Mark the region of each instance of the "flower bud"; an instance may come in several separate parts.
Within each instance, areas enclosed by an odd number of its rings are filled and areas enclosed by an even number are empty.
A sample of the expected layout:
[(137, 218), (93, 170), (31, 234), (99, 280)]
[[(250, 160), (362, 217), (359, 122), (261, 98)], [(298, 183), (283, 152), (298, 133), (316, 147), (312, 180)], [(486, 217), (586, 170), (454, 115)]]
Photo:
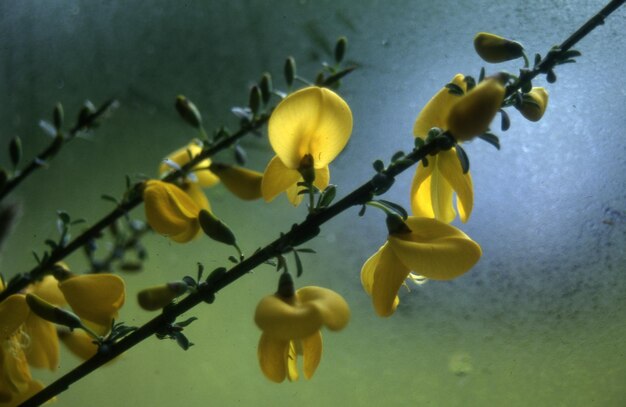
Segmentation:
[(188, 285), (182, 281), (175, 281), (162, 285), (151, 287), (143, 290), (138, 293), (138, 302), (142, 309), (149, 311), (155, 311), (161, 309), (173, 301), (174, 299), (188, 291)]
[(335, 62), (340, 63), (343, 59), (347, 45), (347, 38), (343, 36), (337, 40), (334, 51)]
[(236, 246), (236, 238), (230, 228), (210, 212), (204, 209), (200, 211), (198, 218), (200, 225), (205, 234), (212, 239), (225, 244), (233, 246)]
[(43, 319), (57, 324), (66, 326), (71, 329), (80, 328), (82, 324), (79, 317), (73, 313), (53, 305), (34, 294), (26, 294), (26, 302), (29, 306), (32, 312)]
[(524, 117), (529, 120), (535, 122), (541, 119), (547, 107), (549, 94), (543, 87), (533, 87), (530, 92), (523, 96), (522, 104), (516, 107)]
[(292, 57), (288, 57), (285, 62), (284, 69), (284, 74), (287, 85), (290, 86), (293, 84), (296, 74), (296, 63), (294, 58)]
[(271, 73), (265, 72), (262, 76), (259, 86), (260, 90), (261, 90), (262, 98), (264, 104), (267, 104), (271, 97), (273, 89), (272, 82), (272, 78), (270, 74)]
[(459, 100), (451, 109), (447, 120), (448, 124), (448, 130), (454, 137), (458, 141), (466, 141), (486, 131), (489, 125), (500, 108), (505, 94), (505, 88), (497, 79), (487, 79), (478, 85)]
[(198, 128), (202, 127), (202, 118), (200, 113), (196, 106), (188, 99), (184, 95), (179, 95), (176, 99), (175, 105), (176, 109), (183, 120), (184, 120), (193, 127)]
[(484, 60), (491, 63), (497, 63), (515, 59), (521, 57), (523, 54), (523, 46), (519, 43), (490, 33), (480, 32), (474, 37), (474, 47), (479, 56)]

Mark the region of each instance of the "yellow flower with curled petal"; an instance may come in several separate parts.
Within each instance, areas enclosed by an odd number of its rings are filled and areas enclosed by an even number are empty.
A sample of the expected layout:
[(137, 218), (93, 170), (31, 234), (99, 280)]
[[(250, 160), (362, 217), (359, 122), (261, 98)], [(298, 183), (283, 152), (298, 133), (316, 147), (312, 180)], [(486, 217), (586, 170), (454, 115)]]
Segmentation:
[(361, 282), (366, 292), (371, 296), (376, 313), (381, 316), (391, 316), (399, 304), (398, 291), (407, 279), (415, 279), (417, 275), (434, 280), (451, 280), (467, 272), (479, 259), (482, 253), (480, 246), (457, 228), (434, 219), (421, 217), (408, 217), (405, 222), (409, 230), (402, 233), (390, 233), (387, 242), (372, 256), (365, 263), (361, 271)]
[[(194, 140), (186, 146), (174, 152), (167, 156), (166, 160), (174, 163), (178, 166), (182, 167), (202, 152), (202, 148), (199, 140)], [(207, 158), (199, 163), (192, 169), (191, 174), (197, 178), (197, 183), (202, 187), (209, 187), (219, 183), (219, 178), (208, 168), (211, 164), (211, 160)], [(173, 169), (164, 161), (159, 167), (159, 172), (161, 177)]]
[(338, 294), (328, 289), (311, 286), (302, 288), (294, 292), (293, 283), (288, 273), (281, 276), (278, 293), (263, 298), (258, 304), (255, 315), (255, 323), (263, 331), (258, 346), (258, 357), (261, 369), (267, 378), (278, 383), (282, 382), (286, 377), (291, 381), (299, 379), (296, 365), (297, 355), (303, 355), (303, 375), (308, 379), (312, 377), (321, 360), (322, 340), (320, 329), (324, 326), (333, 331), (342, 330), (347, 324), (350, 317), (350, 310), (344, 299)]
[(254, 200), (262, 197), (261, 188), (263, 174), (249, 169), (237, 166), (213, 162), (210, 168), (229, 191), (239, 198), (245, 200)]
[(272, 201), (279, 193), (286, 192), (291, 204), (298, 206), (303, 196), (298, 194), (298, 182), (304, 181), (304, 177), (313, 178), (313, 184), (321, 191), (328, 186), (330, 176), (328, 165), (343, 149), (348, 142), (352, 129), (352, 115), (349, 107), (343, 99), (329, 89), (317, 87), (307, 87), (290, 95), (280, 102), (270, 117), (268, 128), (269, 141), (276, 155), (266, 167), (261, 184), (262, 195), (266, 201)]
[[(427, 103), (418, 116), (414, 125), (414, 136), (425, 140), (430, 129), (434, 127), (449, 131), (459, 140), (470, 139), (485, 130), (500, 106), (505, 89), (493, 79), (485, 80), (469, 92), (463, 75), (457, 74), (451, 82), (463, 90), (464, 96), (452, 94), (445, 86)], [(411, 197), (413, 215), (433, 218), (449, 223), (457, 216), (452, 201), (454, 192), (456, 192), (456, 204), (460, 218), (464, 223), (469, 219), (473, 206), (473, 187), (470, 172), (464, 174), (456, 153), (455, 147), (449, 150), (440, 152), (436, 155), (428, 158), (429, 165), (425, 167), (421, 161), (418, 165), (412, 182)]]
[(198, 236), (201, 230), (198, 220), (198, 215), (201, 209), (210, 210), (210, 205), (205, 195), (197, 185), (192, 183), (187, 183), (183, 185), (184, 190), (173, 184), (155, 180), (150, 180), (146, 182), (143, 194), (146, 218), (148, 223), (156, 232), (167, 236), (173, 240), (180, 243), (188, 242)]

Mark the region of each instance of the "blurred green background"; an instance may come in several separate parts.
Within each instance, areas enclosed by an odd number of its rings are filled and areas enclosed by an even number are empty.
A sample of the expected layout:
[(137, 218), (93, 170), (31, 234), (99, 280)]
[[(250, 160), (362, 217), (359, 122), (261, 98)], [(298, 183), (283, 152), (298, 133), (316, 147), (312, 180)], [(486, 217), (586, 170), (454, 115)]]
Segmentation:
[[(216, 302), (188, 314), (200, 318), (185, 331), (195, 345), (185, 353), (173, 343), (152, 338), (60, 395), (58, 405), (310, 406), (325, 405), (374, 406), (626, 406), (626, 252), (626, 148), (624, 142), (626, 88), (621, 81), (626, 50), (626, 13), (623, 8), (579, 44), (580, 61), (557, 69), (558, 82), (549, 86), (550, 104), (543, 121), (532, 125), (512, 111), (512, 129), (501, 135), (502, 151), (478, 141), (467, 145), (475, 187), (475, 210), (463, 230), (483, 246), (484, 256), (471, 272), (453, 282), (432, 282), (401, 294), (401, 306), (392, 318), (378, 319), (358, 281), (361, 264), (385, 241), (384, 217), (372, 209), (361, 219), (351, 210), (323, 228), (321, 236), (309, 245), (319, 253), (304, 257), (306, 272), (297, 284), (329, 286), (350, 302), (354, 317), (343, 333), (324, 333), (325, 346), (321, 365), (312, 380), (275, 385), (264, 378), (257, 367), (256, 346), (260, 333), (251, 320), (258, 299), (275, 290), (276, 272), (265, 266), (219, 293)], [(121, 195), (126, 174), (154, 175), (161, 158), (196, 135), (178, 118), (173, 106), (175, 95), (186, 94), (201, 109), (209, 128), (238, 125), (229, 108), (247, 103), (248, 87), (266, 71), (273, 73), (276, 87), (286, 89), (281, 75), (284, 57), (293, 55), (303, 76), (312, 76), (340, 34), (349, 37), (348, 58), (360, 67), (342, 83), (341, 93), (352, 108), (355, 125), (351, 143), (330, 169), (341, 196), (372, 175), (371, 162), (412, 146), (412, 122), (426, 101), (457, 72), (477, 75), (483, 63), (473, 52), (472, 39), (477, 31), (491, 31), (522, 41), (529, 52), (547, 52), (604, 5), (602, 1), (375, 1), (182, 1), (120, 2), (27, 0), (0, 2), (0, 145), (5, 146), (14, 134), (22, 136), (25, 158), (31, 158), (49, 142), (36, 123), (49, 118), (53, 104), (60, 100), (71, 118), (87, 98), (97, 104), (115, 96), (122, 105), (90, 141), (78, 140), (67, 146), (45, 171), (38, 171), (8, 199), (23, 206), (21, 219), (2, 253), (0, 269), (7, 277), (34, 266), (31, 250), (42, 252), (44, 239), (55, 236), (55, 210), (62, 209), (93, 223), (113, 207), (100, 194)], [(181, 246), (154, 234), (144, 239), (150, 253), (144, 273), (127, 277), (128, 299), (120, 319), (137, 326), (151, 317), (137, 308), (133, 296), (139, 288), (194, 274), (197, 260), (211, 269), (226, 263), (230, 250), (205, 238)], [(215, 212), (233, 227), (247, 253), (270, 241), (305, 215), (305, 207), (293, 209), (283, 196), (271, 204), (236, 201), (220, 186), (207, 191)], [(252, 168), (262, 171), (272, 154), (264, 138), (248, 137), (244, 142)], [(401, 176), (386, 198), (408, 206), (411, 171)], [(47, 383), (79, 362), (65, 352), (58, 373), (34, 372)], [(81, 252), (67, 259), (75, 272), (87, 267)], [(0, 165), (10, 166), (7, 153), (0, 155)], [(232, 161), (232, 152), (226, 152), (221, 160)], [(143, 218), (141, 208), (131, 214)], [(504, 64), (514, 73), (516, 64)]]

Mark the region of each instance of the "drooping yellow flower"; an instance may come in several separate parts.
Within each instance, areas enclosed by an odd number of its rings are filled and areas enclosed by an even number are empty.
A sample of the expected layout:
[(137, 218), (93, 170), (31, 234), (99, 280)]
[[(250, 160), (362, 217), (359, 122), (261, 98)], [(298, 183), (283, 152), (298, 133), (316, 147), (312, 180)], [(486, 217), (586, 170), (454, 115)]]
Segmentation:
[(523, 55), (524, 49), (522, 45), (518, 42), (510, 40), (494, 34), (483, 32), (479, 32), (474, 39), (474, 46), (476, 51), (483, 60), (492, 63), (497, 63), (519, 58)]
[(307, 87), (288, 96), (277, 106), (269, 120), (268, 131), (270, 143), (276, 155), (267, 166), (262, 180), (261, 189), (265, 201), (271, 201), (279, 194), (286, 191), (292, 205), (298, 205), (303, 197), (298, 192), (297, 182), (304, 181), (303, 175), (314, 179), (313, 184), (322, 191), (328, 186), (330, 176), (328, 165), (343, 149), (348, 142), (352, 129), (352, 115), (349, 107), (343, 99), (329, 89), (317, 87)]
[(542, 117), (547, 107), (549, 96), (547, 90), (542, 87), (533, 87), (529, 93), (524, 94), (521, 106), (516, 106), (522, 115), (527, 119), (534, 122), (539, 121)]
[(338, 294), (328, 289), (310, 286), (301, 288), (294, 293), (291, 285), (291, 296), (285, 297), (279, 293), (263, 298), (258, 305), (255, 314), (255, 321), (258, 327), (263, 331), (258, 346), (258, 357), (261, 369), (267, 378), (278, 383), (282, 382), (286, 377), (291, 381), (297, 380), (298, 376), (296, 363), (298, 354), (303, 356), (303, 375), (308, 379), (312, 377), (321, 359), (322, 345), (322, 337), (320, 331), (323, 325), (331, 330), (336, 331), (344, 328), (350, 319), (350, 310), (344, 299)]
[(479, 259), (482, 253), (480, 246), (457, 228), (434, 219), (421, 217), (408, 217), (405, 222), (411, 232), (390, 234), (386, 243), (372, 256), (365, 263), (361, 271), (361, 282), (366, 292), (371, 296), (376, 313), (381, 316), (387, 316), (392, 315), (399, 303), (398, 291), (408, 278), (413, 280), (416, 276), (412, 271), (426, 278), (436, 280), (451, 280), (467, 272)]
[(210, 210), (210, 205), (205, 195), (197, 185), (190, 183), (184, 185), (184, 190), (173, 184), (155, 180), (151, 180), (146, 182), (143, 195), (147, 222), (155, 231), (166, 236), (179, 243), (187, 242), (199, 235), (201, 229), (198, 220), (198, 215), (201, 209)]
[[(461, 88), (466, 94), (461, 96), (450, 93), (448, 89), (444, 87), (428, 102), (417, 117), (414, 127), (414, 136), (425, 139), (430, 129), (436, 127), (445, 130), (450, 130), (455, 137), (462, 136), (459, 140), (470, 138), (485, 130), (500, 106), (505, 89), (493, 80), (484, 81), (471, 91), (467, 92), (467, 86), (463, 75), (457, 74), (451, 82)], [(456, 203), (460, 218), (464, 223), (469, 219), (473, 206), (473, 187), (470, 173), (463, 174), (462, 168), (456, 154), (456, 150), (453, 148), (446, 151), (442, 151), (435, 156), (428, 157), (428, 166), (424, 167), (422, 161), (418, 164), (412, 184), (411, 197), (412, 212), (415, 216), (430, 217), (449, 223), (457, 216), (452, 202), (453, 194), (456, 191)]]
[[(203, 149), (197, 140), (194, 140), (186, 146), (174, 152), (167, 156), (167, 160), (169, 160), (181, 167), (189, 162), (193, 158), (200, 154)], [(220, 181), (213, 172), (209, 168), (211, 161), (210, 159), (203, 160), (194, 167), (191, 173), (194, 175), (191, 178), (197, 177), (197, 183), (202, 187), (209, 187), (214, 185)], [(160, 175), (163, 175), (173, 170), (165, 161), (159, 167), (159, 171)]]
[(212, 163), (210, 167), (213, 173), (219, 178), (229, 191), (239, 198), (245, 200), (254, 200), (262, 197), (261, 188), (263, 174), (256, 171), (232, 165), (217, 163)]

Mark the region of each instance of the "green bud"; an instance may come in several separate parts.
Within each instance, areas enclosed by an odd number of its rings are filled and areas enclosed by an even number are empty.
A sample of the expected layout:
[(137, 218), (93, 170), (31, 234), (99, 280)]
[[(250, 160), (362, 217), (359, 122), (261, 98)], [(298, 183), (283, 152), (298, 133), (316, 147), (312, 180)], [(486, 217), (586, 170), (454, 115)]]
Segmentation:
[(58, 131), (62, 128), (64, 119), (64, 112), (62, 104), (60, 102), (55, 105), (53, 112), (53, 123), (56, 130)]
[(192, 126), (196, 128), (202, 127), (202, 118), (200, 113), (196, 106), (188, 99), (184, 95), (180, 95), (176, 97), (175, 107), (182, 119)]
[(269, 102), (273, 90), (272, 79), (270, 74), (266, 72), (263, 75), (260, 82), (259, 87), (261, 91), (262, 99), (264, 104), (267, 104)]
[(386, 220), (386, 224), (390, 235), (394, 235), (401, 234), (411, 233), (411, 229), (410, 229), (399, 215), (395, 214), (388, 214)]
[(292, 57), (288, 57), (285, 62), (284, 69), (284, 74), (287, 85), (290, 86), (293, 84), (296, 74), (296, 63), (294, 58)]
[(16, 136), (11, 139), (9, 146), (9, 153), (12, 164), (14, 168), (18, 166), (21, 160), (22, 156), (22, 144), (20, 136)]
[(207, 236), (216, 241), (232, 246), (236, 246), (236, 238), (230, 228), (210, 212), (204, 209), (199, 212), (198, 219), (201, 227)]
[(142, 290), (138, 294), (138, 302), (141, 307), (142, 308), (147, 311), (155, 311), (161, 309), (171, 303), (174, 299), (187, 292), (189, 287), (184, 281), (176, 281), (175, 282), (171, 282), (161, 285), (152, 287)]
[(345, 53), (345, 52), (347, 45), (347, 38), (342, 36), (337, 41), (335, 47), (334, 54), (335, 60), (338, 64), (339, 63), (343, 60)]
[(71, 312), (55, 306), (44, 300), (38, 296), (33, 294), (26, 294), (26, 301), (33, 313), (45, 320), (73, 329), (82, 327), (82, 322), (78, 316)]
[(250, 91), (249, 98), (249, 106), (253, 114), (256, 114), (258, 111), (262, 96), (261, 91), (258, 86), (254, 85), (251, 89)]

